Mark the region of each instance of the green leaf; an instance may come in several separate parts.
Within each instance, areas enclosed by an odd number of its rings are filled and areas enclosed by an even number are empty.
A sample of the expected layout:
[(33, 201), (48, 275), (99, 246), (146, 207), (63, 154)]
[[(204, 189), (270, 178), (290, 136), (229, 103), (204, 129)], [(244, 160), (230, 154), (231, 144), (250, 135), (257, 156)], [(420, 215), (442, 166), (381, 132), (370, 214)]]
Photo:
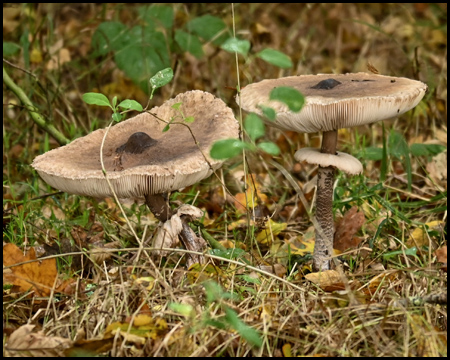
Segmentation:
[(139, 112), (143, 111), (143, 108), (141, 104), (134, 100), (130, 100), (128, 99), (123, 101), (118, 105), (118, 106), (125, 109), (139, 111)]
[(162, 132), (167, 132), (170, 128), (170, 124), (168, 124), (163, 128)]
[(387, 260), (388, 259), (395, 256), (400, 255), (401, 255), (404, 253), (408, 256), (416, 256), (417, 258), (417, 249), (416, 247), (412, 247), (412, 248), (405, 249), (404, 251), (402, 250), (394, 251), (383, 254), (383, 258)]
[(190, 53), (197, 58), (201, 58), (204, 54), (201, 43), (197, 36), (191, 34), (180, 30), (175, 30), (175, 40), (182, 50)]
[(270, 93), (269, 100), (276, 100), (280, 101), (284, 103), (288, 106), (291, 111), (295, 112), (299, 112), (302, 108), (305, 102), (304, 96), (297, 90), (291, 87), (275, 87)]
[(178, 103), (173, 104), (171, 107), (176, 110), (179, 110), (182, 104), (182, 102), (178, 102)]
[(244, 275), (238, 275), (236, 276), (242, 279), (247, 282), (258, 285), (261, 285), (261, 280), (258, 278), (256, 278), (246, 274), (242, 274)]
[(115, 109), (117, 104), (117, 96), (114, 96), (113, 100), (112, 101), (112, 105), (113, 109)]
[(224, 296), (224, 292), (220, 285), (215, 282), (216, 281), (209, 280), (203, 283), (204, 288), (205, 286), (206, 299), (208, 304), (212, 303), (212, 302), (221, 300)]
[(225, 306), (225, 319), (232, 328), (238, 332), (240, 336), (246, 340), (250, 344), (258, 348), (262, 346), (262, 340), (260, 334), (253, 328), (244, 323), (238, 316), (236, 312), (227, 306)]
[(232, 53), (236, 52), (246, 57), (250, 48), (250, 42), (247, 40), (240, 40), (236, 38), (233, 37), (226, 40), (221, 46), (222, 49), (228, 52)]
[(392, 130), (389, 137), (389, 148), (388, 148), (390, 155), (391, 155), (399, 159), (403, 156), (408, 156), (409, 154), (409, 149), (406, 140), (402, 134), (396, 131)]
[(207, 326), (211, 326), (219, 329), (224, 330), (228, 327), (227, 326), (223, 321), (207, 318), (204, 321), (204, 325)]
[(136, 26), (126, 33), (127, 43), (123, 48), (115, 52), (114, 60), (119, 68), (143, 90), (149, 92), (149, 78), (158, 72), (170, 66), (170, 56), (165, 35), (158, 31), (152, 31), (145, 27), (141, 26)]
[(140, 14), (151, 28), (155, 29), (155, 25), (159, 25), (167, 29), (171, 28), (173, 26), (174, 14), (173, 7), (165, 5), (153, 5), (149, 7), (145, 6), (140, 9)]
[(411, 191), (412, 185), (412, 168), (411, 164), (409, 147), (405, 138), (403, 135), (396, 131), (392, 130), (390, 134), (389, 141), (389, 149), (390, 154), (396, 157), (402, 161), (404, 165), (408, 181), (408, 191)]
[(220, 18), (210, 15), (205, 15), (200, 17), (195, 18), (189, 22), (188, 21), (187, 27), (188, 31), (196, 34), (202, 38), (207, 41), (212, 41), (213, 44), (218, 46), (222, 44), (229, 36), (225, 22)]
[(258, 144), (257, 143), (257, 147), (269, 154), (272, 155), (276, 156), (280, 154), (280, 150), (278, 146), (275, 143), (271, 142), (262, 142)]
[(14, 55), (20, 51), (20, 46), (17, 44), (10, 42), (3, 42), (3, 56), (10, 56)]
[(236, 139), (223, 139), (225, 140), (220, 140), (214, 143), (210, 151), (210, 156), (214, 159), (227, 159), (235, 156), (241, 154), (243, 149), (248, 148), (248, 145), (244, 142), (240, 140)]
[(423, 144), (415, 143), (410, 146), (410, 150), (413, 156), (433, 156), (445, 151), (447, 147), (437, 144)]
[(172, 80), (173, 76), (173, 71), (171, 68), (167, 68), (157, 72), (149, 81), (152, 88), (153, 89), (159, 88), (167, 84)]
[(172, 302), (171, 301), (168, 305), (169, 309), (170, 309), (175, 312), (184, 316), (189, 317), (195, 316), (195, 310), (192, 305), (188, 304), (183, 304)]
[(363, 158), (367, 160), (375, 161), (379, 161), (382, 160), (383, 156), (383, 152), (382, 148), (374, 147), (368, 147), (358, 153), (358, 158)]
[[(229, 249), (225, 248), (224, 250), (218, 249), (211, 249), (210, 252), (213, 255), (221, 257), (227, 259), (238, 259), (246, 255), (246, 253), (243, 249), (235, 248)], [(247, 259), (242, 258), (241, 260), (242, 260), (248, 263)]]
[(276, 113), (274, 109), (273, 108), (262, 105), (258, 106), (260, 107), (264, 115), (268, 120), (273, 121), (276, 119)]
[(250, 138), (254, 141), (265, 134), (265, 127), (262, 120), (259, 117), (259, 116), (253, 113), (250, 113), (246, 118), (245, 120), (244, 127), (246, 131)]
[(117, 51), (125, 47), (129, 41), (127, 33), (128, 29), (123, 23), (114, 21), (112, 22), (104, 22), (99, 25), (93, 35), (91, 41), (91, 45), (94, 50), (94, 56), (99, 56), (104, 55), (111, 51)]
[(189, 116), (185, 118), (184, 117), (184, 121), (187, 123), (191, 123), (195, 121), (195, 118), (193, 116)]
[(111, 108), (112, 108), (110, 103), (108, 99), (104, 94), (98, 93), (94, 93), (90, 92), (92, 93), (86, 93), (82, 95), (82, 100), (88, 104), (90, 105), (107, 106)]
[(290, 57), (279, 51), (273, 49), (267, 48), (255, 54), (257, 57), (273, 65), (277, 66), (281, 68), (290, 68), (294, 65), (293, 64), (291, 60)]
[(123, 120), (124, 116), (122, 114), (118, 113), (114, 113), (112, 114), (112, 118), (115, 122), (119, 122)]

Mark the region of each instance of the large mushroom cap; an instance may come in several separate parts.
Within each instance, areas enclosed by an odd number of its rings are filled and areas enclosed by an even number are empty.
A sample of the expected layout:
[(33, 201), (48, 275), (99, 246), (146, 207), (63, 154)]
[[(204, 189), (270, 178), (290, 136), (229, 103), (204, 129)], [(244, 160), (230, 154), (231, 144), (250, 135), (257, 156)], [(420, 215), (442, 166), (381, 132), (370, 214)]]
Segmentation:
[[(149, 112), (166, 121), (182, 122), (182, 115), (194, 118), (194, 122), (187, 124), (192, 132), (185, 125), (172, 123), (168, 131), (162, 131), (167, 124), (147, 112), (113, 126), (107, 134), (103, 150), (103, 160), (108, 176), (116, 194), (121, 198), (136, 197), (141, 198), (148, 194), (158, 194), (179, 189), (193, 184), (211, 175), (212, 172), (205, 157), (215, 170), (224, 162), (209, 157), (209, 150), (214, 142), (221, 139), (238, 137), (239, 127), (231, 109), (221, 100), (206, 92), (200, 91), (191, 91), (179, 95), (160, 106), (153, 108)], [(67, 145), (50, 151), (35, 158), (32, 165), (46, 182), (57, 189), (75, 194), (99, 197), (113, 196), (102, 171), (100, 160), (100, 146), (106, 130), (101, 128)], [(172, 107), (175, 103), (182, 103), (178, 110)]]
[[(240, 97), (241, 106), (244, 110), (262, 115), (261, 105), (273, 107), (276, 112), (276, 121), (266, 123), (283, 129), (306, 133), (329, 131), (372, 123), (377, 121), (391, 118), (410, 110), (418, 104), (427, 90), (427, 86), (423, 82), (402, 78), (363, 73), (352, 73), (348, 74), (327, 74), (294, 76), (271, 80), (264, 80), (260, 82), (248, 85), (242, 89)], [(306, 102), (301, 111), (297, 113), (290, 111), (286, 105), (280, 102), (269, 100), (270, 92), (275, 88), (281, 86), (295, 88), (305, 96)], [(236, 100), (239, 104), (239, 95)]]

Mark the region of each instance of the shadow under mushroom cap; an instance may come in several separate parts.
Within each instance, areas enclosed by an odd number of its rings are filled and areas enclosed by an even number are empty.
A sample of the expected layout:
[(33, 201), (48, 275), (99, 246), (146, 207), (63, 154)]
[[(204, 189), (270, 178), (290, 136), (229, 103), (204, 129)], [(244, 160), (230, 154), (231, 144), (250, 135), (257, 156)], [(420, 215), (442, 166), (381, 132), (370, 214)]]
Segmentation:
[[(188, 128), (181, 124), (172, 124), (167, 132), (162, 131), (167, 124), (148, 113), (144, 113), (111, 127), (107, 135), (103, 150), (103, 159), (106, 171), (116, 193), (120, 198), (135, 197), (142, 197), (146, 194), (158, 194), (191, 185), (211, 175), (211, 170), (203, 154), (215, 170), (224, 162), (209, 157), (209, 150), (214, 142), (221, 139), (238, 137), (239, 127), (231, 109), (221, 100), (208, 93), (201, 91), (191, 91), (179, 95), (158, 107), (154, 107), (149, 112), (167, 121), (176, 116), (175, 122), (183, 122), (180, 113), (171, 107), (177, 103), (182, 103), (179, 109), (186, 117), (194, 116), (194, 122), (187, 124), (199, 143), (197, 146)], [(60, 190), (75, 194), (100, 197), (111, 196), (111, 191), (102, 172), (100, 160), (100, 147), (106, 129), (99, 129), (67, 145), (50, 151), (35, 158), (32, 165), (47, 183)], [(141, 132), (150, 136), (155, 142), (145, 148), (139, 153), (118, 152), (133, 134)]]
[[(274, 126), (282, 129), (306, 133), (325, 131), (330, 131), (367, 124), (397, 116), (415, 107), (423, 97), (427, 90), (427, 85), (419, 81), (403, 78), (363, 73), (351, 73), (347, 74), (327, 74), (292, 76), (277, 79), (265, 80), (249, 85), (242, 89), (240, 97), (241, 105), (244, 110), (262, 115), (261, 105), (273, 107), (276, 112), (276, 121), (266, 121), (268, 125)], [(291, 112), (284, 103), (269, 100), (270, 93), (274, 88), (283, 86), (293, 87), (305, 96), (305, 104), (301, 111), (297, 113)], [(318, 86), (328, 80), (327, 86)], [(235, 98), (239, 104), (239, 95)]]

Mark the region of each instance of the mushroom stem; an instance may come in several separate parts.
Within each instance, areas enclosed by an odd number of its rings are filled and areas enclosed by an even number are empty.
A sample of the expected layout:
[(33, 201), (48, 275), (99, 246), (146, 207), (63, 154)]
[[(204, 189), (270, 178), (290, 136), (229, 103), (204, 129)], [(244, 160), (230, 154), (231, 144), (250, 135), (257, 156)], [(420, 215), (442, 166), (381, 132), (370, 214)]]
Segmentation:
[[(316, 200), (316, 219), (321, 229), (316, 229), (316, 236), (313, 257), (313, 271), (330, 270), (330, 256), (332, 255), (334, 231), (334, 224), (332, 208), (333, 198), (334, 166), (323, 167), (319, 166), (318, 174)], [(335, 154), (337, 142), (337, 130), (323, 133), (321, 152), (324, 153)]]
[(145, 198), (146, 204), (150, 210), (160, 221), (164, 222), (172, 217), (172, 212), (170, 207), (166, 198), (163, 194), (159, 194), (155, 195), (146, 195)]

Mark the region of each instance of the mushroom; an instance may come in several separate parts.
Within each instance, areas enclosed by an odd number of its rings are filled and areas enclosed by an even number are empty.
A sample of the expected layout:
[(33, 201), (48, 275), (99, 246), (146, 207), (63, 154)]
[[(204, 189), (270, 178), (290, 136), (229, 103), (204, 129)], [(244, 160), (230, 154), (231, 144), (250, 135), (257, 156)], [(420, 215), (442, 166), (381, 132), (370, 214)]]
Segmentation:
[[(334, 172), (334, 167), (350, 174), (362, 173), (362, 164), (351, 155), (336, 151), (338, 129), (363, 125), (395, 117), (413, 108), (420, 102), (427, 90), (427, 86), (423, 82), (402, 78), (363, 73), (351, 73), (349, 74), (327, 74), (294, 76), (271, 80), (266, 80), (246, 86), (236, 100), (244, 110), (262, 115), (261, 105), (272, 107), (276, 113), (275, 121), (265, 120), (267, 124), (283, 129), (305, 133), (323, 132), (321, 149), (304, 148), (297, 151), (294, 156), (297, 160), (319, 165), (316, 202), (316, 238), (313, 259), (313, 269), (317, 271), (330, 269), (330, 258), (333, 244), (334, 228), (332, 208)], [(269, 100), (270, 93), (275, 87), (293, 87), (305, 96), (305, 104), (299, 113), (292, 112), (283, 102)]]
[[(232, 137), (237, 139), (239, 132), (239, 125), (230, 108), (221, 100), (206, 92), (196, 90), (183, 93), (157, 107), (111, 127), (104, 142), (103, 153), (104, 166), (111, 185), (118, 198), (143, 198), (154, 215), (164, 223), (174, 215), (167, 201), (167, 193), (194, 184), (210, 175), (222, 165), (223, 161), (212, 159), (209, 155), (209, 150), (215, 141)], [(35, 158), (32, 164), (44, 181), (57, 189), (74, 194), (98, 197), (107, 197), (113, 195), (102, 170), (100, 159), (100, 149), (106, 130), (100, 129), (74, 141), (67, 145), (50, 151)], [(197, 239), (184, 218), (180, 238), (188, 250), (199, 250), (203, 246), (193, 243), (197, 240), (204, 244), (204, 239)], [(184, 123), (182, 118), (193, 117), (194, 121), (188, 124)], [(163, 131), (167, 124), (159, 119), (170, 122), (170, 130)], [(197, 262), (201, 259), (192, 255), (190, 263)]]

